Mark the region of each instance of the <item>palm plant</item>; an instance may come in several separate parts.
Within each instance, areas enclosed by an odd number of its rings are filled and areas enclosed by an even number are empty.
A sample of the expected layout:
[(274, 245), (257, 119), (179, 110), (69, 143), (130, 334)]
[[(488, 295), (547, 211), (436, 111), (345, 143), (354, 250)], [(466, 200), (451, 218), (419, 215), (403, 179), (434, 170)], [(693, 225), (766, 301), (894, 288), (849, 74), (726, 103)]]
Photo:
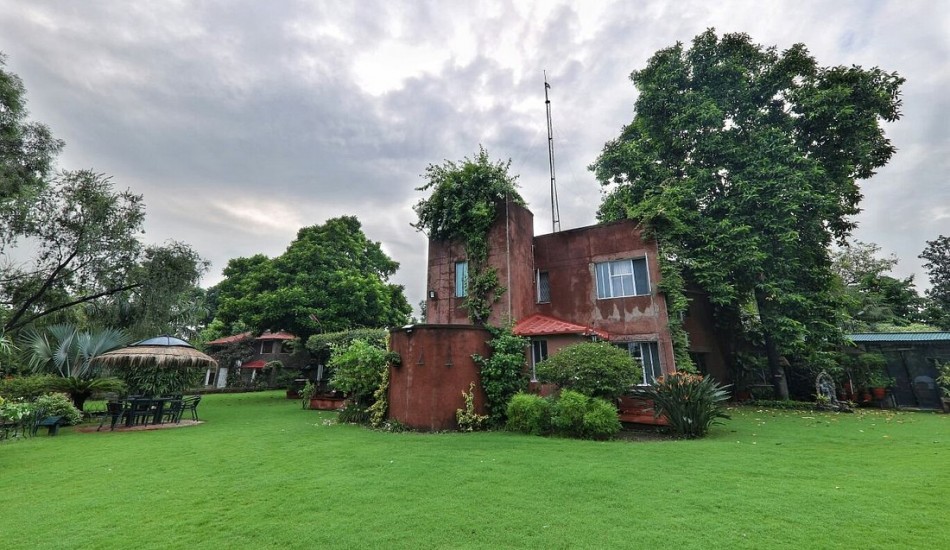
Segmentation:
[(82, 411), (85, 400), (98, 391), (119, 391), (123, 386), (122, 382), (115, 378), (100, 378), (100, 368), (93, 365), (92, 360), (99, 355), (127, 344), (132, 340), (124, 331), (116, 329), (103, 329), (92, 331), (81, 331), (71, 323), (48, 326), (44, 331), (29, 329), (24, 334), (22, 346), (28, 357), (29, 365), (34, 372), (45, 372), (59, 375), (63, 380), (55, 383), (55, 389), (69, 393), (76, 407)]

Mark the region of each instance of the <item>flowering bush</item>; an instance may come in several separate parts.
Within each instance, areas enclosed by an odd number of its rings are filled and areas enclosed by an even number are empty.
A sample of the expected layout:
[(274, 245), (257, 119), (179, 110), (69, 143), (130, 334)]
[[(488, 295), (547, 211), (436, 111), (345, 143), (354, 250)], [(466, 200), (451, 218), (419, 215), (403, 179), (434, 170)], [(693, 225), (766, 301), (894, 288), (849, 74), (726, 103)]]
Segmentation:
[(653, 386), (639, 388), (634, 391), (634, 396), (653, 400), (655, 416), (666, 415), (671, 428), (676, 434), (688, 438), (697, 438), (705, 435), (718, 418), (730, 418), (725, 412), (724, 403), (730, 398), (727, 389), (710, 378), (705, 378), (701, 375), (684, 372), (676, 372), (658, 378)]

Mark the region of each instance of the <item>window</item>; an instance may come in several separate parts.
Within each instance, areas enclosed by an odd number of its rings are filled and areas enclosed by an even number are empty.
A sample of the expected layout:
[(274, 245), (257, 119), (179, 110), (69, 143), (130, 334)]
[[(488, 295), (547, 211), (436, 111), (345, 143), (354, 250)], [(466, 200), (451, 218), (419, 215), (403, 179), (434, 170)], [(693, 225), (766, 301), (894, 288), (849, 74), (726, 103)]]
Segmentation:
[(547, 358), (548, 354), (547, 347), (547, 340), (532, 340), (532, 362), (531, 381), (533, 382), (537, 381), (536, 372), (536, 365)]
[(663, 375), (659, 359), (658, 346), (656, 342), (629, 342), (615, 344), (626, 351), (643, 366), (643, 384), (653, 384), (656, 378)]
[(269, 354), (273, 353), (274, 342), (270, 340), (266, 340), (261, 342), (261, 354)]
[(455, 297), (467, 297), (468, 273), (468, 261), (457, 261), (455, 264)]
[(645, 258), (604, 262), (595, 264), (597, 284), (597, 298), (601, 299), (650, 294), (650, 289), (647, 270), (647, 263)]
[(547, 271), (537, 271), (537, 303), (550, 303), (550, 294), (549, 275)]

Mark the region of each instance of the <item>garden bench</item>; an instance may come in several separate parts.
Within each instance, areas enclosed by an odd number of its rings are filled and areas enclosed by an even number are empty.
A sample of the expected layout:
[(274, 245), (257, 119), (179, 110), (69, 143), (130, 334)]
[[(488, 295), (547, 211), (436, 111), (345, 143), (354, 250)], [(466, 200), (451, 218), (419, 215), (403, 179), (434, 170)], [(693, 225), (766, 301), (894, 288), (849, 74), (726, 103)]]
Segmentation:
[(59, 426), (66, 423), (63, 416), (46, 416), (39, 419), (33, 426), (31, 433), (34, 437), (40, 427), (46, 427), (48, 430), (48, 435), (57, 435)]

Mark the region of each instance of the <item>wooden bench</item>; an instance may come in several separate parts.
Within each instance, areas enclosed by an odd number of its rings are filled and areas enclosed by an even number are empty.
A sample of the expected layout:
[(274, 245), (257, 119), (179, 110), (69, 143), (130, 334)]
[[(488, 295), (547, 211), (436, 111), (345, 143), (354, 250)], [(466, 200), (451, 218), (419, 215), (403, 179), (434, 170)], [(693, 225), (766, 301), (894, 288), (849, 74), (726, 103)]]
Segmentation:
[(56, 435), (58, 432), (59, 425), (65, 424), (65, 419), (61, 416), (45, 416), (36, 422), (33, 427), (31, 435), (35, 436), (40, 427), (46, 427), (48, 430), (48, 435)]

